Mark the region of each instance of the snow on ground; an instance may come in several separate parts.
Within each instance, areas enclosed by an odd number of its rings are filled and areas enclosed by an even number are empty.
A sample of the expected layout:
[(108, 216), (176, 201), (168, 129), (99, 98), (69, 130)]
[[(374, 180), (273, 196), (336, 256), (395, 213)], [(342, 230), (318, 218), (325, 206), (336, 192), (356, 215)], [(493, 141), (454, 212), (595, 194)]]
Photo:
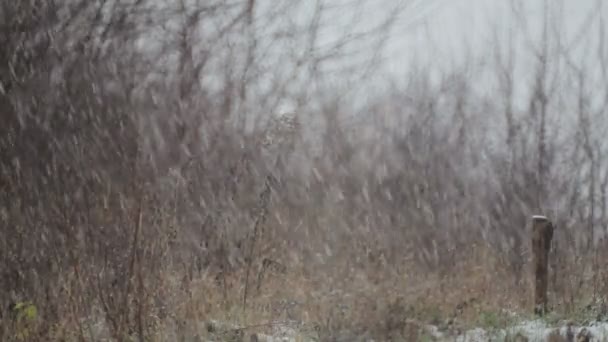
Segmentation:
[[(564, 341), (596, 341), (601, 342), (608, 341), (608, 322), (594, 322), (584, 326), (576, 326), (568, 324), (558, 327), (550, 327), (544, 322), (540, 320), (534, 320), (521, 323), (507, 329), (491, 330), (486, 330), (479, 328), (469, 330), (456, 337), (456, 342), (506, 341), (504, 340), (517, 341), (539, 342), (550, 340), (550, 337), (557, 338), (557, 336), (564, 338)], [(454, 337), (437, 336), (439, 340), (446, 341), (453, 341)]]
[[(433, 341), (445, 342), (449, 341), (466, 342), (507, 341), (520, 342), (563, 341), (576, 341), (601, 342), (608, 341), (608, 322), (594, 322), (584, 326), (575, 326), (567, 323), (559, 327), (551, 327), (541, 320), (532, 320), (518, 324), (506, 329), (489, 329), (476, 328), (468, 330), (456, 336), (440, 331), (437, 327), (430, 325), (424, 326), (425, 336)], [(276, 342), (317, 341), (317, 339), (300, 333), (295, 329), (284, 327), (276, 329), (272, 335), (252, 334), (249, 338), (242, 341)], [(351, 336), (345, 339), (338, 339), (342, 341), (353, 341), (380, 342), (362, 337)]]

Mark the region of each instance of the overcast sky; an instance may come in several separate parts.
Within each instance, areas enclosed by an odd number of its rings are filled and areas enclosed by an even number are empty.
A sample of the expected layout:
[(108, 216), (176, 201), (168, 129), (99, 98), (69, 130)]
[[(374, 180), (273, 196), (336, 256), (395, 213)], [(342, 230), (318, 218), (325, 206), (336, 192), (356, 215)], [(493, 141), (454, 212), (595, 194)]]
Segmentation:
[[(516, 98), (525, 103), (527, 98), (517, 95), (518, 92), (527, 93), (526, 87), (531, 84), (530, 68), (538, 61), (533, 58), (532, 48), (537, 45), (541, 36), (546, 6), (550, 7), (550, 22), (555, 23), (549, 30), (558, 31), (564, 46), (573, 46), (576, 51), (575, 58), (591, 56), (585, 50), (585, 46), (597, 46), (599, 18), (603, 15), (605, 21), (608, 17), (608, 4), (601, 4), (606, 0), (325, 0), (325, 4), (332, 7), (323, 18), (323, 24), (330, 26), (329, 32), (335, 29), (337, 34), (325, 34), (323, 40), (341, 39), (345, 35), (377, 25), (401, 3), (404, 7), (400, 19), (393, 27), (383, 54), (384, 60), (379, 66), (385, 73), (375, 73), (362, 81), (345, 81), (342, 75), (336, 78), (330, 87), (345, 87), (347, 91), (357, 92), (353, 99), (364, 103), (377, 98), (387, 84), (385, 75), (396, 81), (407, 81), (407, 72), (413, 60), (431, 67), (451, 71), (465, 62), (468, 68), (478, 66), (484, 70), (490, 70), (482, 63), (494, 63), (493, 53), (496, 43), (506, 51), (510, 37), (516, 52)], [(492, 78), (496, 75), (475, 76), (474, 86), (489, 92), (493, 90), (482, 77)], [(300, 13), (306, 21), (310, 19), (308, 14), (313, 12), (316, 1), (305, 2)], [(366, 55), (374, 52), (374, 44), (360, 46)], [(289, 100), (278, 112), (288, 112), (293, 110), (293, 105)], [(349, 64), (353, 59), (345, 58), (337, 62)], [(348, 13), (347, 8), (356, 8), (355, 14)], [(592, 65), (593, 62), (578, 62), (582, 65)], [(373, 75), (380, 75), (374, 79)]]
[[(511, 0), (423, 0), (415, 3), (405, 15), (403, 20), (391, 40), (389, 47), (391, 64), (397, 68), (404, 66), (403, 57), (417, 55), (448, 60), (456, 56), (461, 56), (469, 47), (479, 54), (489, 47), (495, 29), (504, 39), (510, 30), (521, 44), (523, 37), (523, 25), (512, 16)], [(569, 42), (582, 40), (575, 35), (583, 26), (608, 10), (608, 4), (604, 5), (601, 11), (596, 10), (603, 0), (568, 0), (561, 1), (548, 0), (519, 0), (515, 2), (523, 5), (522, 12), (527, 18), (530, 26), (529, 31), (538, 38), (543, 20), (543, 5), (545, 1), (554, 6), (562, 1), (563, 7), (560, 22), (564, 33)], [(593, 38), (586, 35), (583, 40)]]

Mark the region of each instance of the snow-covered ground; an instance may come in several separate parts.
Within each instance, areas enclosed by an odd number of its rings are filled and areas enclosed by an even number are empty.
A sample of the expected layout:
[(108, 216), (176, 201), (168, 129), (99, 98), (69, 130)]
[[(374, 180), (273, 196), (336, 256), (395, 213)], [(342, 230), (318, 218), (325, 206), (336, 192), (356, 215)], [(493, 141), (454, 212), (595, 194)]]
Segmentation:
[[(479, 328), (471, 329), (456, 335), (440, 331), (437, 327), (430, 325), (423, 326), (424, 333), (419, 336), (425, 336), (424, 340), (444, 342), (476, 342), (499, 341), (524, 342), (560, 341), (593, 342), (601, 342), (608, 341), (608, 322), (593, 322), (583, 326), (578, 326), (566, 323), (557, 327), (551, 327), (541, 320), (525, 321), (506, 329), (485, 329)], [(314, 338), (300, 333), (296, 329), (284, 327), (278, 327), (272, 335), (256, 334), (250, 336), (243, 336), (243, 341), (274, 342), (285, 342), (318, 341)], [(351, 336), (346, 340), (352, 341), (381, 342), (362, 337)]]
[(586, 326), (577, 326), (568, 324), (558, 327), (550, 327), (543, 321), (537, 320), (533, 321), (524, 322), (507, 329), (489, 331), (477, 328), (467, 331), (456, 338), (456, 341), (461, 342), (503, 341), (507, 340), (514, 341), (526, 341), (530, 342), (537, 341), (561, 341), (558, 336), (564, 339), (562, 341), (608, 341), (608, 323), (604, 322), (594, 322)]

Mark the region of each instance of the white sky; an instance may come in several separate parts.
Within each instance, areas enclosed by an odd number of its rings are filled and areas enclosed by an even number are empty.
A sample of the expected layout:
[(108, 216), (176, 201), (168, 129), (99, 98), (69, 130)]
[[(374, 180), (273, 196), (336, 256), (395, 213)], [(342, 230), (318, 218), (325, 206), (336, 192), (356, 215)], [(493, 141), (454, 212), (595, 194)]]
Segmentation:
[[(432, 57), (436, 59), (448, 60), (463, 53), (469, 46), (477, 53), (483, 54), (483, 49), (487, 48), (492, 38), (494, 28), (501, 30), (504, 35), (510, 30), (517, 36), (516, 40), (523, 41), (523, 27), (520, 22), (513, 17), (511, 9), (512, 0), (425, 0), (429, 4), (423, 7), (422, 15), (418, 14), (415, 5), (406, 15), (404, 22), (395, 32), (389, 46), (391, 63), (397, 69), (405, 64), (400, 62), (404, 56), (412, 56), (417, 54), (421, 57)], [(603, 5), (602, 11), (594, 10), (598, 4), (598, 0), (516, 0), (515, 3), (523, 4), (523, 14), (527, 17), (530, 27), (529, 31), (538, 38), (543, 20), (543, 5), (545, 1), (553, 6), (561, 2), (563, 6), (561, 24), (568, 41), (572, 41), (584, 23), (590, 22), (589, 17), (591, 11), (593, 15), (599, 15), (608, 10), (608, 4)]]
[[(480, 74), (475, 74), (475, 82), (470, 83), (486, 94), (495, 92), (495, 74), (487, 74), (496, 69), (484, 67), (483, 63), (494, 63), (494, 45), (499, 44), (505, 49), (511, 36), (515, 52), (516, 67), (515, 74), (515, 106), (525, 110), (529, 100), (529, 88), (533, 83), (531, 68), (536, 63), (532, 49), (538, 45), (542, 32), (546, 4), (551, 8), (549, 22), (557, 23), (548, 29), (558, 33), (563, 45), (573, 47), (576, 52), (573, 56), (577, 64), (593, 68), (593, 62), (581, 62), (581, 58), (597, 58), (597, 54), (584, 50), (587, 45), (596, 48), (599, 35), (597, 23), (601, 16), (608, 21), (608, 1), (604, 0), (402, 0), (410, 3), (402, 19), (394, 29), (386, 48), (385, 68), (390, 76), (398, 81), (407, 81), (407, 72), (413, 58), (420, 63), (428, 63), (431, 68), (439, 67), (450, 72), (464, 61), (470, 66), (480, 66)], [(371, 25), (379, 17), (386, 14), (386, 8), (399, 0), (361, 0), (369, 11), (361, 19), (360, 26)], [(352, 99), (365, 103), (369, 99), (376, 102), (381, 95), (386, 80), (382, 74), (375, 83), (372, 79), (358, 90)], [(377, 121), (377, 117), (357, 117), (351, 120), (360, 124), (372, 120)], [(514, 8), (519, 10), (525, 20), (518, 19), (514, 12)]]

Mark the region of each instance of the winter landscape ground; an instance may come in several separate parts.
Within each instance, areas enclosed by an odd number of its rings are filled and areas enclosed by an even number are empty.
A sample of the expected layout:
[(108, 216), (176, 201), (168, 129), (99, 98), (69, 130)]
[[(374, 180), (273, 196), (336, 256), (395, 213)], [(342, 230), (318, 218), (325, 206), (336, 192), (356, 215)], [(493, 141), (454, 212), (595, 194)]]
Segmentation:
[[(608, 157), (608, 10), (603, 1), (504, 1), (482, 27), (476, 1), (408, 0), (401, 1), (141, 0), (0, 1), (0, 341), (608, 341)], [(548, 259), (548, 312), (541, 317), (534, 314), (533, 215), (545, 215), (554, 226)], [(461, 26), (462, 40), (453, 37)]]

